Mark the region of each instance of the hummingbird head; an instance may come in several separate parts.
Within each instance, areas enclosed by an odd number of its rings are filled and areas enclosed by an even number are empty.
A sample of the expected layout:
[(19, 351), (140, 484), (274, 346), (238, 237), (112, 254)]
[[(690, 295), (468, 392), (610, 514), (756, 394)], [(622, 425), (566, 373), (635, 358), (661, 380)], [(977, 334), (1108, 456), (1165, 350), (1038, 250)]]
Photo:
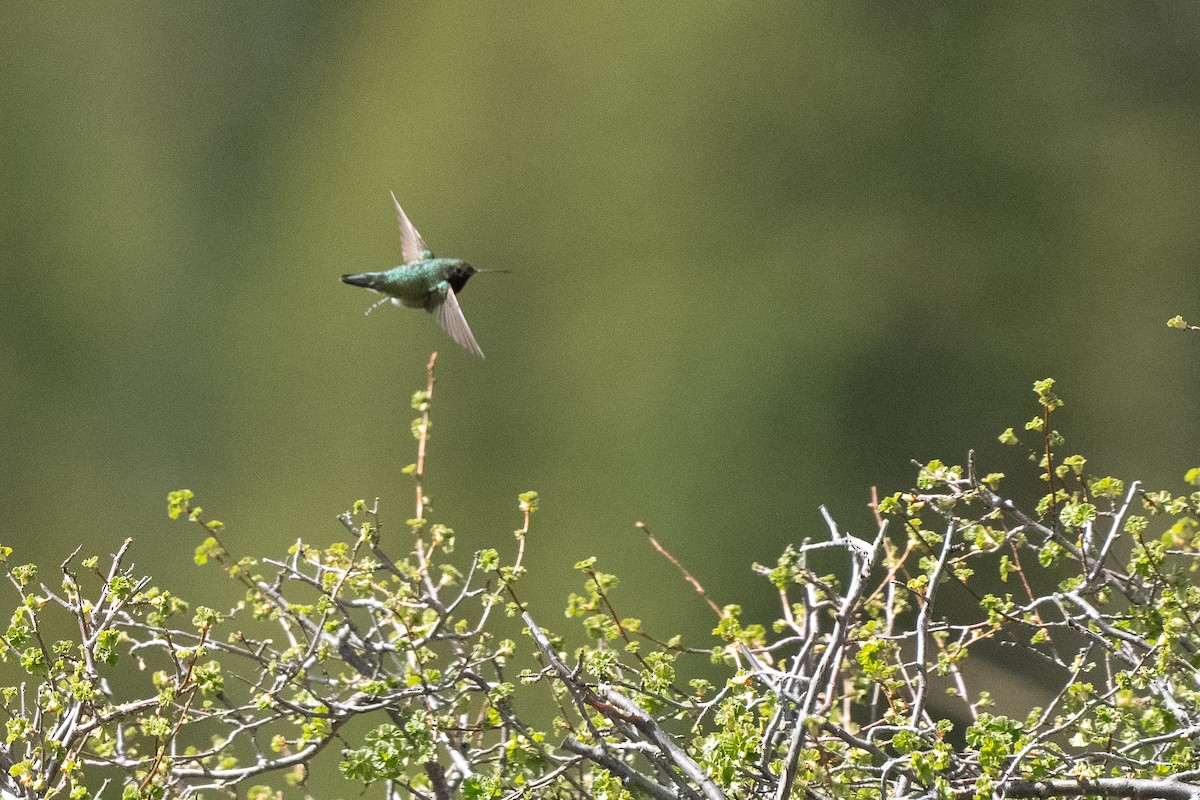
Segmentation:
[(466, 262), (462, 262), (447, 268), (445, 274), (445, 280), (449, 283), (456, 294), (462, 291), (470, 277), (478, 271)]

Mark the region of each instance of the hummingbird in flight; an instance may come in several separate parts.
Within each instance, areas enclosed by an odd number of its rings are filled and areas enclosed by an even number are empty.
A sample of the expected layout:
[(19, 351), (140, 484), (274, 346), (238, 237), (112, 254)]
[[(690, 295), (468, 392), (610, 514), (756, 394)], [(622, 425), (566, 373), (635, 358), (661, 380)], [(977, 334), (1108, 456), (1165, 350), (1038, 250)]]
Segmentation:
[(389, 301), (398, 306), (424, 309), (434, 315), (437, 322), (457, 343), (481, 358), (484, 354), (474, 337), (460, 307), (457, 297), (472, 276), (482, 272), (507, 272), (507, 270), (483, 270), (475, 268), (462, 259), (435, 257), (392, 194), (400, 225), (403, 264), (384, 271), (342, 275), (341, 280), (345, 283), (370, 289), (385, 296), (366, 310), (368, 315), (380, 305)]

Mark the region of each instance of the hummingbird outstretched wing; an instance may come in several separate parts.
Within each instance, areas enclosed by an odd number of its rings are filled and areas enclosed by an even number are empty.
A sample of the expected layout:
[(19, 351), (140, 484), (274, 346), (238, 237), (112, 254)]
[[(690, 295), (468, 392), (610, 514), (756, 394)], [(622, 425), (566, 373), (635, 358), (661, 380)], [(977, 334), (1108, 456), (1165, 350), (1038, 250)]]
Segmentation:
[(397, 211), (399, 220), (402, 244), (402, 254), (405, 264), (411, 264), (427, 258), (428, 249), (419, 233), (410, 221), (392, 191), (391, 195)]
[[(436, 321), (450, 336), (453, 340), (479, 357), (484, 359), (484, 354), (475, 339), (464, 316), (453, 288), (447, 285), (444, 297), (441, 302), (432, 303), (428, 308), (435, 316)], [(438, 295), (432, 294), (431, 300)]]

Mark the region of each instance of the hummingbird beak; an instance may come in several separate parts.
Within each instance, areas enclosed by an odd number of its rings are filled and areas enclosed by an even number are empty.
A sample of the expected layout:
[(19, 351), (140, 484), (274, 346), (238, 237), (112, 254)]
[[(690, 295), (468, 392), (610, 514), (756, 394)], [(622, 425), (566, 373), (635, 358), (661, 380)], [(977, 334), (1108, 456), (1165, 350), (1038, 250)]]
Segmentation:
[(475, 268), (474, 270), (476, 274), (481, 273), (511, 273), (512, 271), (508, 269), (485, 269)]

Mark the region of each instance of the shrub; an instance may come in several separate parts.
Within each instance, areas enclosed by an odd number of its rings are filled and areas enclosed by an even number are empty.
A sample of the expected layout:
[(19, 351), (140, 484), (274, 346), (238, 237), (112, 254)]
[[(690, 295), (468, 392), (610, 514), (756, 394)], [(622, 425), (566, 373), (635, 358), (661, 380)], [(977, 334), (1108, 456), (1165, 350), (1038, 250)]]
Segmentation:
[[(213, 791), (274, 797), (282, 777), (301, 784), (305, 768), (322, 749), (338, 749), (344, 778), (402, 797), (919, 798), (1076, 795), (1195, 797), (1200, 768), (1195, 742), (1200, 729), (1200, 589), (1193, 585), (1200, 492), (1178, 495), (1091, 473), (1051, 424), (1063, 406), (1050, 379), (1036, 383), (1037, 413), (1020, 432), (1008, 428), (1000, 441), (1027, 449), (1046, 493), (1029, 508), (1000, 492), (1004, 476), (935, 461), (919, 466), (915, 488), (878, 499), (874, 534), (856, 538), (825, 514), (829, 536), (797, 542), (757, 572), (780, 600), (778, 619), (768, 627), (745, 621), (738, 606), (712, 607), (716, 646), (688, 647), (677, 637), (656, 636), (614, 608), (615, 579), (590, 559), (577, 564), (584, 588), (566, 604), (573, 631), (547, 628), (522, 603), (523, 556), (539, 500), (533, 491), (517, 498), (516, 557), (506, 564), (493, 548), (455, 558), (453, 530), (428, 518), (423, 482), (435, 374), (431, 358), (426, 387), (414, 395), (415, 505), (405, 554), (380, 538), (379, 504), (360, 501), (340, 517), (348, 540), (323, 549), (299, 542), (280, 558), (235, 556), (187, 489), (170, 494), (167, 513), (202, 531), (195, 562), (219, 568), (245, 592), (237, 607), (224, 612), (191, 604), (125, 566), (129, 541), (109, 560), (71, 555), (56, 589), (41, 581), (34, 565), (12, 566), (7, 573), (23, 597), (0, 641), (0, 654), (23, 670), (22, 682), (2, 689), (7, 736), (0, 754), (2, 788), (17, 797), (187, 797)], [(1036, 708), (1027, 697), (992, 698), (973, 669), (972, 654), (998, 645), (1045, 689), (1048, 700)], [(700, 584), (641, 526), (651, 544), (680, 569), (680, 592)], [(812, 565), (840, 553), (842, 574), (819, 574)], [(524, 626), (516, 641), (501, 634), (505, 616)], [(65, 618), (75, 634), (59, 639), (50, 634)], [(345, 733), (355, 719), (366, 735)]]

